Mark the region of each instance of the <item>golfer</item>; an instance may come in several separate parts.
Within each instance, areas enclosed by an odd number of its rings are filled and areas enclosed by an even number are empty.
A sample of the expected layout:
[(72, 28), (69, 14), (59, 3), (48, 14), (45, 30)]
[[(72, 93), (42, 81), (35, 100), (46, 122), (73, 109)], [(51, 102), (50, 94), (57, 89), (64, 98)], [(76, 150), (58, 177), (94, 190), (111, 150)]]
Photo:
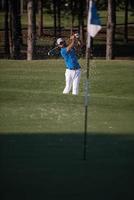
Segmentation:
[(74, 95), (78, 95), (79, 85), (81, 74), (81, 68), (76, 55), (75, 47), (78, 43), (78, 41), (80, 46), (80, 43), (78, 39), (75, 34), (70, 37), (70, 41), (71, 41), (69, 45), (67, 47), (65, 40), (62, 38), (57, 39), (57, 45), (60, 47), (61, 51), (60, 49), (61, 54), (64, 59), (66, 67), (65, 75), (66, 85), (63, 91), (63, 94), (68, 94), (71, 90), (72, 88), (72, 94)]

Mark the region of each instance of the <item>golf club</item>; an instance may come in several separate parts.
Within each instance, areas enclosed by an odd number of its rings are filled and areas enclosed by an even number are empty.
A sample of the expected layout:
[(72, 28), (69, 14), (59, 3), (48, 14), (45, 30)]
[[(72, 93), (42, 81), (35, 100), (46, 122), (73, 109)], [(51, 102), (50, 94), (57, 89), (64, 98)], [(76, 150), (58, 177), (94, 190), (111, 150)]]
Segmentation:
[(48, 55), (54, 55), (54, 51), (60, 47), (57, 46), (48, 51)]
[[(49, 55), (54, 55), (55, 50), (59, 48), (57, 45), (56, 47), (55, 47), (48, 51), (48, 55), (51, 56)], [(80, 35), (79, 37), (79, 33), (76, 33), (74, 34), (77, 39), (79, 39)], [(79, 42), (79, 41), (78, 40), (78, 42)]]

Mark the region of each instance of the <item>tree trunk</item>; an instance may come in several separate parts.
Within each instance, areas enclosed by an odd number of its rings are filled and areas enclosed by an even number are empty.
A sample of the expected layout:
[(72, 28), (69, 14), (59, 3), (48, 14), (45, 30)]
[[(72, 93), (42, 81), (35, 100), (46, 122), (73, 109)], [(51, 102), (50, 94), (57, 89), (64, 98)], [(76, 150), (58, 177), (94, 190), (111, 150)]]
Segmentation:
[(16, 0), (11, 0), (9, 1), (10, 19), (10, 51), (11, 57), (15, 59), (19, 59), (20, 57), (20, 31), (21, 33), (20, 28), (20, 9), (18, 9), (18, 4), (19, 6), (18, 2), (20, 1)]
[(6, 0), (1, 0), (0, 7), (1, 10), (4, 10), (4, 7), (5, 3), (4, 5), (5, 1)]
[(57, 0), (53, 0), (53, 5), (54, 19), (54, 36), (56, 40), (57, 34), (57, 18), (56, 9), (57, 5), (56, 7), (57, 3)]
[(57, 15), (58, 21), (58, 28), (59, 38), (61, 35), (61, 0), (58, 0), (57, 3), (58, 13), (57, 11), (58, 17)]
[(4, 31), (5, 29), (4, 34), (4, 44), (5, 42), (4, 46), (5, 50), (5, 54), (7, 58), (10, 58), (9, 43), (9, 26), (8, 22), (9, 14), (9, 7), (8, 0), (5, 0), (5, 26)]
[(23, 42), (22, 32), (21, 19), (21, 1), (23, 0), (18, 0), (17, 3), (17, 28), (16, 26), (17, 30), (19, 39), (18, 39), (20, 44), (24, 43)]
[(108, 12), (107, 27), (107, 36), (106, 41), (107, 39), (106, 44), (106, 59), (108, 60), (113, 59), (114, 55), (113, 54), (114, 50), (113, 46), (114, 48), (114, 39), (115, 27), (114, 20), (115, 12), (114, 14), (115, 10), (115, 5), (114, 7), (115, 0), (108, 0)]
[(71, 11), (71, 28), (70, 32), (72, 36), (74, 29), (74, 27), (75, 16), (75, 12), (76, 4), (75, 6), (76, 2), (77, 1), (71, 0), (71, 9), (70, 7)]
[(36, 27), (35, 12), (34, 0), (28, 0), (27, 6), (28, 20), (28, 29), (27, 44), (27, 60), (32, 60), (34, 55), (35, 45), (35, 35)]
[(38, 10), (39, 16), (38, 29), (38, 34), (40, 38), (43, 34), (43, 0), (39, 0), (38, 3)]
[(13, 41), (13, 22), (12, 9), (12, 5), (11, 0), (9, 0), (9, 11), (10, 15), (9, 22), (9, 44), (10, 58), (13, 58), (14, 56)]
[(20, 10), (21, 16), (23, 13), (24, 0), (20, 0)]
[(83, 0), (80, 0), (79, 7), (79, 28), (80, 38), (83, 44), (84, 40), (84, 22), (83, 17), (84, 19), (83, 12), (84, 8), (83, 7)]
[(128, 4), (129, 4), (128, 0), (125, 0), (125, 15), (124, 28), (124, 42), (127, 43), (128, 41)]

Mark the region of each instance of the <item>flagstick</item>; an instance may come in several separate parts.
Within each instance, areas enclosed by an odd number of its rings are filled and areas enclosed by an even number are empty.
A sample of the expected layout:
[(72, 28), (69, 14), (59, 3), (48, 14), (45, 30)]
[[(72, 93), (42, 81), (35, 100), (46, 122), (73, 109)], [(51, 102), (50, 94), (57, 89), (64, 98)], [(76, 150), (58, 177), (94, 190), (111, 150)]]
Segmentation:
[(86, 160), (87, 154), (87, 127), (88, 111), (88, 100), (89, 86), (88, 88), (89, 84), (89, 76), (90, 60), (90, 52), (91, 42), (91, 38), (88, 31), (88, 24), (90, 23), (91, 17), (91, 7), (89, 6), (91, 6), (90, 2), (91, 4), (90, 0), (88, 0), (88, 8), (90, 11), (90, 16), (88, 11), (87, 29), (87, 40), (86, 53), (87, 69), (86, 77), (85, 86), (85, 112), (84, 127), (84, 144), (83, 159)]
[(85, 84), (85, 112), (84, 127), (84, 146), (83, 159), (86, 160), (87, 146), (87, 127), (88, 111), (88, 102), (89, 98), (88, 100), (89, 86), (89, 77), (90, 61), (91, 56), (90, 52), (91, 38), (89, 37), (87, 42), (88, 42), (86, 53), (87, 67), (86, 81)]
[(85, 88), (85, 110), (84, 133), (84, 146), (83, 159), (86, 160), (87, 148), (87, 128), (88, 108), (88, 97), (89, 87), (88, 89), (89, 81), (89, 72), (90, 68), (91, 52), (91, 43), (94, 41), (91, 38), (95, 37), (98, 32), (100, 31), (101, 27), (99, 17), (98, 17), (96, 8), (95, 3), (91, 0), (89, 0), (87, 1), (88, 5), (88, 12), (87, 29), (87, 42), (86, 51), (87, 69), (86, 79)]
[(86, 76), (85, 89), (85, 113), (84, 128), (84, 146), (83, 159), (86, 160), (87, 148), (87, 126), (88, 112), (88, 99), (89, 101), (88, 96), (88, 92), (89, 86), (88, 88), (89, 84), (89, 75), (90, 61), (90, 48), (88, 48), (87, 51), (87, 72)]

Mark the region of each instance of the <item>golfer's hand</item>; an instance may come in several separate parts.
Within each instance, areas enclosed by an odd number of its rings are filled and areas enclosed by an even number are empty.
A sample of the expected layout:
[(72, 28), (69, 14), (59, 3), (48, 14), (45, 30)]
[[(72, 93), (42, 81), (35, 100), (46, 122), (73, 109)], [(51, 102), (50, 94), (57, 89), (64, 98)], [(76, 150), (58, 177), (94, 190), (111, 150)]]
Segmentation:
[(75, 40), (75, 35), (71, 35), (70, 38), (70, 40)]

